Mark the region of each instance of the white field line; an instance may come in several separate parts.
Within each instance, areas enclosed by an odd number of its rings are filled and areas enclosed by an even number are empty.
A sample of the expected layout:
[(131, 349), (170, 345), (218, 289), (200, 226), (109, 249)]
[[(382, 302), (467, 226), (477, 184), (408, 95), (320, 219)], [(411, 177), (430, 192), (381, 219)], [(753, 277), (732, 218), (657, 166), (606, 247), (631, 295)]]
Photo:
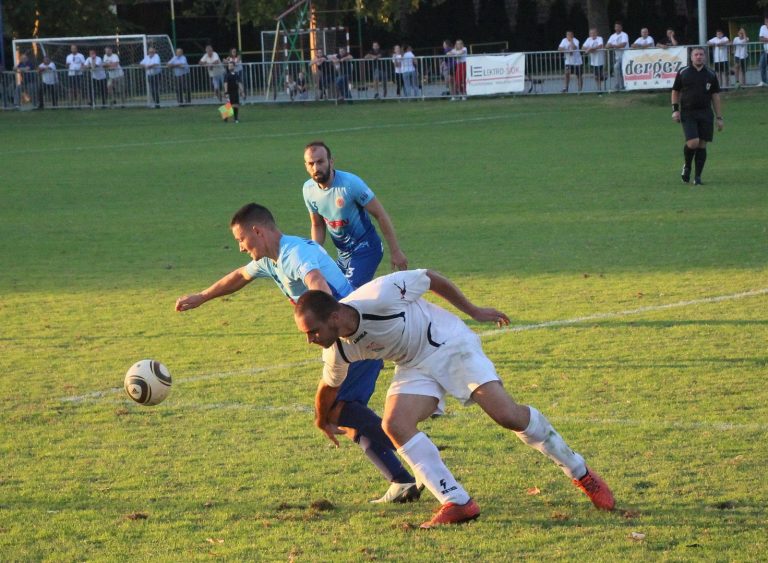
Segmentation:
[[(520, 332), (545, 328), (571, 325), (586, 322), (616, 318), (669, 309), (741, 299), (768, 294), (768, 288), (762, 288), (728, 295), (716, 296), (667, 304), (649, 306), (617, 312), (603, 313), (569, 319), (549, 321), (540, 323), (508, 327), (478, 333), (480, 337), (494, 336), (511, 332)], [(174, 385), (186, 384), (211, 379), (218, 379), (242, 375), (253, 375), (283, 369), (290, 369), (320, 362), (313, 360), (306, 360), (299, 362), (258, 367), (252, 369), (227, 372), (205, 374), (189, 377), (174, 383)], [(60, 401), (76, 403), (99, 398), (122, 391), (122, 388), (111, 388), (80, 395), (59, 398)]]
[(537, 329), (570, 325), (593, 321), (610, 319), (677, 308), (735, 300), (768, 294), (768, 288), (762, 288), (733, 294), (703, 298), (667, 304), (647, 306), (618, 312), (601, 313), (569, 319), (555, 320), (534, 324), (513, 326), (488, 330), (478, 333), (482, 337), (486, 337), (503, 334), (510, 332), (519, 332)]
[(386, 123), (362, 126), (313, 130), (309, 131), (226, 136), (197, 137), (186, 139), (171, 139), (141, 142), (42, 148), (32, 148), (4, 151), (3, 154), (10, 155), (17, 155), (59, 152), (84, 151), (116, 149), (141, 148), (155, 146), (168, 146), (190, 144), (204, 144), (220, 141), (234, 141), (252, 139), (274, 139), (274, 138), (319, 136), (331, 134), (356, 132), (374, 130), (421, 127), (459, 124), (477, 122), (494, 121), (516, 117), (525, 117), (544, 112), (522, 112), (516, 113), (509, 112), (495, 115), (422, 122), (414, 122)]

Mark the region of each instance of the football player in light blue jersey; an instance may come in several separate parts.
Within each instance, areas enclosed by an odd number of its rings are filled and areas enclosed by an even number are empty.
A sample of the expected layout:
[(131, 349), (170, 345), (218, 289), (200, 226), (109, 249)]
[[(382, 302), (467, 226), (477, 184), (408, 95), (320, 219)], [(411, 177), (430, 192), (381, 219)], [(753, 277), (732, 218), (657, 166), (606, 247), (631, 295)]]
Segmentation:
[[(283, 234), (278, 228), (269, 209), (254, 203), (243, 206), (233, 217), (230, 225), (241, 252), (248, 253), (252, 259), (250, 263), (228, 274), (202, 292), (183, 296), (176, 301), (176, 310), (180, 312), (195, 308), (210, 300), (236, 292), (256, 278), (271, 278), (293, 304), (307, 290), (314, 289), (323, 291), (339, 299), (351, 293), (353, 288), (333, 260), (322, 247), (313, 241)], [(383, 363), (380, 359), (350, 363), (350, 376), (340, 388), (337, 399), (332, 407), (332, 424), (352, 430), (346, 434), (359, 445), (369, 459), (391, 484), (384, 496), (372, 502), (405, 502), (417, 499), (420, 494), (420, 489), (394, 453), (394, 446), (381, 427), (381, 418), (367, 406)]]
[(392, 222), (384, 208), (364, 181), (356, 175), (335, 169), (330, 149), (322, 141), (315, 141), (305, 147), (304, 156), (305, 168), (312, 178), (303, 185), (303, 197), (310, 215), (312, 239), (321, 245), (325, 243), (326, 233), (329, 232), (338, 253), (337, 263), (354, 288), (372, 280), (383, 255), (382, 243), (369, 215), (375, 218), (389, 247), (392, 268), (402, 270), (407, 269), (407, 259), (399, 246)]

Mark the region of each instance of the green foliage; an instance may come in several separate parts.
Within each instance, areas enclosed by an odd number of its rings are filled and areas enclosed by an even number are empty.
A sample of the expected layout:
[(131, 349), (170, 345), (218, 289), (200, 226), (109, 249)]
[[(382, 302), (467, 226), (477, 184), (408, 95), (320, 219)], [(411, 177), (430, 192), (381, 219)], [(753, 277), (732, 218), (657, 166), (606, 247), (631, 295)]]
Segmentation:
[(17, 38), (32, 38), (37, 31), (37, 37), (67, 37), (85, 35), (106, 35), (116, 33), (119, 21), (110, 8), (115, 4), (112, 0), (73, 0), (64, 2), (57, 0), (15, 0), (3, 3), (7, 27), (11, 30), (11, 35)]
[[(211, 107), (161, 110), (5, 112), (0, 115), (3, 180), (0, 184), (0, 382), (0, 560), (231, 560), (290, 561), (723, 560), (764, 560), (768, 401), (765, 385), (768, 295), (709, 302), (707, 298), (767, 288), (764, 148), (758, 140), (766, 126), (763, 92), (725, 95), (726, 129), (710, 147), (704, 188), (682, 186), (678, 176), (683, 144), (679, 127), (670, 121), (667, 94), (515, 98), (448, 102), (243, 107), (240, 125), (222, 124)], [(505, 332), (472, 323), (513, 397), (538, 407), (614, 488), (620, 509), (614, 514), (598, 513), (552, 464), (472, 408), (449, 401), (448, 415), (423, 424), (456, 475), (477, 499), (484, 513), (475, 524), (423, 534), (414, 528), (437, 506), (428, 493), (414, 505), (381, 507), (366, 503), (387, 488), (353, 444), (332, 450), (312, 425), (312, 399), (319, 368), (318, 354), (295, 329), (285, 298), (267, 281), (257, 281), (238, 293), (183, 314), (172, 311), (177, 296), (201, 289), (244, 262), (226, 226), (232, 211), (251, 199), (271, 207), (285, 232), (307, 235), (310, 223), (301, 199), (303, 145), (318, 137), (331, 144), (338, 167), (356, 172), (368, 181), (391, 215), (412, 266), (437, 268), (457, 281), (472, 299), (508, 311), (517, 330)], [(165, 361), (175, 378), (171, 396), (160, 406), (145, 409), (130, 402), (120, 389), (124, 370), (144, 356)], [(392, 371), (386, 368), (371, 404), (380, 411)], [(541, 323), (599, 315), (587, 321), (547, 326)]]

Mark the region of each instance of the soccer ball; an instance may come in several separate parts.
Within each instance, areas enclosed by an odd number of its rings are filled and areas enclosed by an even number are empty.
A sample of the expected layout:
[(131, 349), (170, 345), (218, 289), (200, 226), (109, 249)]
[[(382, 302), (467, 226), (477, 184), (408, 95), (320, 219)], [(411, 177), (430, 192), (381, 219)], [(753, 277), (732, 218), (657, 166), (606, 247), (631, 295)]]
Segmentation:
[(146, 359), (137, 362), (127, 370), (124, 380), (124, 388), (129, 397), (134, 401), (140, 404), (149, 406), (158, 404), (166, 398), (170, 391), (172, 379), (168, 369), (163, 363), (154, 360)]

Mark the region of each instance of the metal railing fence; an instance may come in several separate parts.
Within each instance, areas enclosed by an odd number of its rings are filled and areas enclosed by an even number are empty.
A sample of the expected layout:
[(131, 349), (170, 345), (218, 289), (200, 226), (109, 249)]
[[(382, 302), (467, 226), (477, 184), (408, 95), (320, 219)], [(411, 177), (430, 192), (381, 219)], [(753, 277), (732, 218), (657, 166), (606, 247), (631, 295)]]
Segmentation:
[[(240, 104), (261, 103), (327, 101), (338, 103), (361, 100), (400, 99), (463, 98), (466, 93), (461, 61), (449, 56), (417, 56), (411, 65), (395, 64), (391, 58), (351, 60), (317, 67), (308, 61), (269, 63), (243, 63), (239, 78)], [(164, 67), (155, 75), (149, 75), (142, 67), (126, 67), (117, 72), (108, 70), (106, 78), (99, 78), (87, 70), (75, 73), (65, 70), (45, 71), (9, 71), (0, 73), (0, 101), (3, 109), (139, 107), (170, 107), (182, 105), (220, 104), (225, 102), (223, 70), (192, 65), (185, 71)], [(553, 94), (566, 92), (564, 53), (556, 51), (526, 52), (525, 89), (515, 95)], [(618, 91), (618, 76), (613, 51), (603, 51), (600, 56), (582, 54), (581, 68), (571, 66), (567, 92), (599, 93)], [(759, 43), (749, 43), (744, 86), (760, 83), (759, 62), (764, 47)], [(729, 73), (738, 64), (731, 52)]]

